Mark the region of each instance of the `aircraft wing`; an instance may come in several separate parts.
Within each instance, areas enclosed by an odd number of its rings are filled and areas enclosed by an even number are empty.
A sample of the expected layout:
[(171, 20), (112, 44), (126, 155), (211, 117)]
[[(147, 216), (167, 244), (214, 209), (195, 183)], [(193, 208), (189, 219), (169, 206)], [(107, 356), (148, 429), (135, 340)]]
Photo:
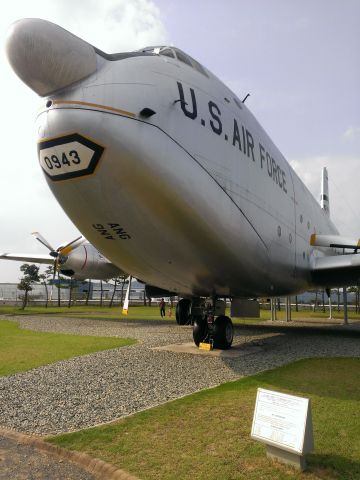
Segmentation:
[(338, 287), (348, 285), (355, 285), (359, 284), (360, 276), (360, 254), (344, 254), (339, 255), (320, 257), (315, 260), (313, 267), (311, 271), (312, 278), (315, 283), (324, 287)]
[(37, 264), (37, 263), (53, 265), (55, 259), (50, 256), (51, 255), (37, 254), (15, 253), (2, 253), (4, 254), (0, 254), (0, 259), (8, 260), (19, 261), (26, 263), (33, 263)]

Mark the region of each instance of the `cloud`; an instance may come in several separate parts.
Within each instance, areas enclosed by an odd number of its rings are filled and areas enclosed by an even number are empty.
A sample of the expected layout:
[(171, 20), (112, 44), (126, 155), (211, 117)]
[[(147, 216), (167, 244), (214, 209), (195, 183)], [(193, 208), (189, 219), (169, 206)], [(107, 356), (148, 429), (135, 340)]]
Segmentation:
[(166, 44), (168, 36), (163, 21), (160, 10), (152, 0), (104, 0), (100, 1), (92, 0), (64, 0), (53, 2), (42, 0), (33, 0), (29, 2), (18, 0), (13, 0), (2, 13), (0, 20), (1, 35), (4, 39), (6, 31), (11, 23), (21, 18), (32, 17), (37, 17), (54, 22), (97, 47), (109, 53), (115, 53), (123, 51), (129, 51), (153, 44)]
[[(75, 2), (71, 0), (65, 0), (56, 3), (57, 8), (54, 13), (60, 25), (97, 47), (109, 53), (135, 50), (148, 45), (167, 43), (167, 34), (161, 16), (160, 9), (150, 0), (104, 0), (100, 2), (92, 0), (91, 2), (83, 0)], [(69, 11), (73, 12), (70, 16)]]
[(360, 136), (360, 127), (355, 127), (351, 126), (344, 132), (343, 136), (346, 138), (350, 138)]
[[(1, 158), (0, 197), (2, 228), (0, 239), (0, 253), (5, 251), (32, 252), (44, 252), (43, 247), (30, 236), (30, 231), (39, 230), (54, 246), (78, 236), (78, 231), (65, 214), (48, 188), (38, 163), (36, 152), (36, 134), (33, 127), (36, 114), (40, 101), (36, 94), (21, 82), (11, 69), (5, 57), (5, 50), (0, 48), (2, 98), (3, 138)], [(159, 8), (150, 0), (60, 0), (51, 2), (46, 0), (12, 0), (2, 12), (0, 19), (0, 39), (3, 47), (7, 30), (13, 21), (28, 17), (42, 18), (56, 23), (99, 48), (110, 53), (133, 50), (147, 45), (167, 43), (167, 33), (162, 20)], [(0, 261), (0, 282), (17, 281), (19, 274), (19, 263)]]

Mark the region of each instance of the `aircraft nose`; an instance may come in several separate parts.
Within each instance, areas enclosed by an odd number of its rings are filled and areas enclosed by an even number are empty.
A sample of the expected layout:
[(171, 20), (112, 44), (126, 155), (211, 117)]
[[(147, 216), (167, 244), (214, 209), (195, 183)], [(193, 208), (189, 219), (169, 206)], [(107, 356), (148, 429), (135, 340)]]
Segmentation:
[(95, 49), (91, 45), (55, 24), (44, 20), (31, 18), (17, 21), (10, 28), (6, 42), (6, 50), (9, 61), (16, 74), (32, 89), (41, 96), (45, 96), (70, 85), (86, 77), (96, 71), (97, 66)]

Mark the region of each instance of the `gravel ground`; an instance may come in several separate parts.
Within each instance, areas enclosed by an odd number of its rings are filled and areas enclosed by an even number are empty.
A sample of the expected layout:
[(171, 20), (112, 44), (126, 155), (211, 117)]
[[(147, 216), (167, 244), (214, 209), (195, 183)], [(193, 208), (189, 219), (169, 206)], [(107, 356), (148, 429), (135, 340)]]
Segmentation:
[(290, 329), (281, 331), (263, 327), (236, 327), (235, 343), (242, 344), (245, 353), (236, 358), (226, 358), (153, 350), (152, 347), (192, 341), (192, 327), (179, 327), (173, 322), (133, 322), (120, 322), (50, 316), (36, 317), (15, 317), (22, 327), (36, 330), (89, 335), (131, 337), (140, 341), (137, 345), (104, 351), (59, 362), (23, 373), (0, 378), (0, 422), (2, 426), (23, 432), (44, 435), (71, 431), (110, 421), (191, 393), (268, 369), (305, 357), (334, 356), (360, 356), (360, 341), (359, 334), (336, 335), (332, 332)]
[(41, 452), (31, 445), (21, 444), (10, 438), (0, 436), (0, 462), (1, 466), (0, 473), (0, 480), (50, 480), (95, 480), (93, 475), (85, 471), (80, 467), (71, 462), (56, 458), (44, 452)]

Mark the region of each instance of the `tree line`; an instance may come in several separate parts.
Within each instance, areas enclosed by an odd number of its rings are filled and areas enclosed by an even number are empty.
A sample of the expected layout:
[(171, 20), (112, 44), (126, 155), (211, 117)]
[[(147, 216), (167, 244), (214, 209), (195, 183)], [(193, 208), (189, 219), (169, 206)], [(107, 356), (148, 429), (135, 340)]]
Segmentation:
[[(19, 270), (24, 273), (16, 287), (24, 293), (22, 300), (22, 309), (25, 309), (29, 301), (29, 294), (33, 289), (34, 285), (40, 283), (45, 287), (45, 306), (48, 307), (49, 301), (52, 300), (51, 296), (52, 288), (49, 295), (49, 286), (56, 287), (57, 293), (57, 305), (61, 307), (61, 289), (65, 288), (69, 289), (68, 308), (74, 301), (73, 290), (79, 285), (71, 279), (69, 280), (59, 274), (59, 272), (54, 272), (53, 266), (49, 265), (44, 272), (40, 273), (40, 267), (34, 264), (22, 264)], [(112, 294), (108, 306), (113, 307), (115, 300), (115, 294), (119, 285), (120, 289), (120, 305), (123, 305), (127, 283), (128, 275), (124, 274), (111, 279), (114, 282)], [(85, 300), (85, 305), (89, 304), (91, 289), (91, 280), (82, 284), (88, 283)], [(104, 306), (104, 297), (103, 282), (100, 280), (100, 306)], [(146, 305), (146, 299), (144, 293), (144, 304)], [(66, 286), (63, 285), (67, 282)]]

